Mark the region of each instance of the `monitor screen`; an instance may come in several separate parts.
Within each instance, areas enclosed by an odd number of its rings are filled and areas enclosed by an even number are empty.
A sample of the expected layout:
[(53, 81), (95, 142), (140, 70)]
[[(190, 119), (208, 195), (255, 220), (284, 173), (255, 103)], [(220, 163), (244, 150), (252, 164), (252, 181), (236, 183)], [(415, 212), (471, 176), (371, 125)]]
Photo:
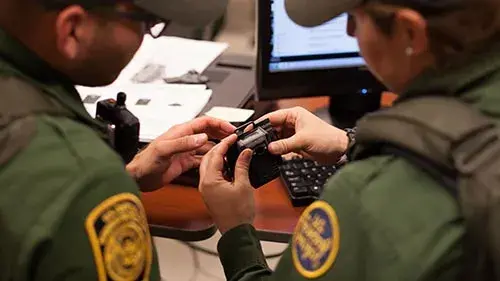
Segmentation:
[(272, 73), (278, 72), (301, 71), (364, 66), (365, 62), (359, 53), (359, 49), (355, 38), (349, 36), (346, 31), (347, 21), (348, 15), (344, 14), (322, 25), (310, 28), (297, 25), (289, 18), (285, 9), (285, 0), (271, 0), (271, 33), (270, 39), (271, 51), (268, 68), (268, 71)]

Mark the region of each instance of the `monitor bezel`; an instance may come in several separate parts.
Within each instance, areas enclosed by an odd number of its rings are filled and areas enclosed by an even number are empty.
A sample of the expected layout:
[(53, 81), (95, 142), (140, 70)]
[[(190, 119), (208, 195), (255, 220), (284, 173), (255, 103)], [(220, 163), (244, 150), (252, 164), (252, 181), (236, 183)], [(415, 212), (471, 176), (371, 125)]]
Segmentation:
[[(257, 95), (259, 100), (271, 100), (285, 98), (289, 98), (311, 96), (330, 96), (336, 94), (343, 94), (348, 93), (362, 89), (368, 89), (376, 91), (382, 91), (384, 87), (380, 83), (370, 72), (365, 66), (347, 67), (325, 69), (303, 70), (297, 70), (274, 72), (269, 71), (269, 65), (271, 57), (271, 18), (272, 13), (271, 8), (272, 4), (270, 0), (258, 0), (256, 5), (257, 21), (257, 54), (256, 71)], [(335, 84), (335, 81), (342, 81), (342, 83)]]

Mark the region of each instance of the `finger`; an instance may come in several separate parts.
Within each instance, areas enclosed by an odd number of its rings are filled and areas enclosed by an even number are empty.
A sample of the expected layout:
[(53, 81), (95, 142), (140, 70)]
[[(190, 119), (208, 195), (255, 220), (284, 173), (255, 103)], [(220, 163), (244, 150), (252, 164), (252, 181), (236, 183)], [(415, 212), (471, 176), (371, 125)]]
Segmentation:
[(189, 169), (197, 168), (200, 167), (202, 161), (202, 157), (200, 156), (193, 156), (190, 160), (190, 165)]
[(214, 143), (210, 142), (209, 142), (204, 145), (196, 150), (196, 155), (204, 155), (210, 151), (215, 145)]
[(205, 155), (206, 156), (202, 157), (199, 170), (200, 172), (200, 183), (204, 180), (205, 176), (207, 173), (207, 169), (208, 163), (210, 160), (210, 158)]
[(219, 139), (224, 138), (233, 133), (236, 129), (236, 127), (229, 123), (229, 122), (214, 118), (205, 116), (194, 120), (190, 123), (191, 130), (195, 133), (207, 133), (211, 137)]
[(183, 173), (192, 169), (197, 168), (200, 166), (202, 160), (200, 156), (192, 156), (184, 154), (177, 154), (171, 158), (172, 162), (177, 162), (182, 172)]
[(251, 149), (246, 149), (239, 155), (235, 168), (235, 182), (243, 182), (248, 183), (249, 181), (249, 170), (253, 152)]
[(196, 134), (205, 133), (209, 135), (209, 137), (219, 139), (226, 137), (234, 132), (237, 128), (228, 122), (221, 120), (205, 116), (206, 117), (201, 117), (188, 122), (176, 125), (172, 127), (165, 133), (158, 138), (168, 140), (179, 138), (185, 136)]
[[(237, 139), (237, 135), (233, 134), (224, 139), (218, 144), (213, 147), (207, 155), (208, 157), (208, 154), (210, 158), (224, 158), (231, 145), (235, 143)], [(213, 157), (216, 156), (218, 157)]]
[(198, 187), (201, 192), (203, 188), (205, 186), (210, 186), (212, 183), (224, 180), (223, 174), (220, 172), (214, 172), (210, 170), (209, 169), (209, 163), (213, 160), (209, 157), (207, 157), (208, 153), (207, 155), (201, 158), (201, 162), (199, 168), (199, 177), (200, 177), (199, 181), (199, 185)]
[(284, 125), (288, 111), (287, 109), (282, 109), (264, 115), (256, 120), (255, 123), (257, 123), (261, 122), (266, 119), (270, 119), (269, 120), (272, 126), (280, 127)]
[(282, 155), (283, 159), (286, 160), (291, 160), (295, 158), (302, 158), (303, 156), (303, 155), (298, 153), (292, 152), (290, 153), (289, 153)]
[(159, 141), (154, 144), (154, 156), (158, 158), (168, 158), (175, 154), (188, 152), (195, 151), (199, 148), (205, 145), (208, 141), (208, 136), (205, 134), (199, 134), (195, 135), (186, 136), (171, 140)]
[(237, 136), (234, 134), (224, 139), (205, 155), (203, 162), (206, 162), (204, 167), (204, 174), (209, 176), (212, 172), (215, 175), (220, 176), (223, 174), (224, 162), (224, 158), (228, 151), (230, 146), (237, 140)]
[(221, 140), (221, 142), (215, 146), (214, 147), (212, 150), (214, 152), (225, 154), (228, 150), (230, 146), (234, 144), (238, 138), (236, 134), (231, 134), (231, 135)]
[(292, 152), (297, 152), (301, 150), (304, 145), (297, 136), (298, 135), (295, 135), (289, 138), (276, 141), (269, 144), (268, 149), (270, 153), (277, 155), (281, 155), (286, 154)]
[(253, 126), (255, 125), (252, 124), (248, 125), (248, 126), (244, 128), (244, 131), (245, 133), (250, 131), (255, 127)]
[(293, 128), (295, 127), (297, 111), (298, 113), (299, 109), (300, 108), (293, 108), (289, 109), (284, 109), (275, 111), (267, 114), (260, 118), (256, 122), (260, 122), (268, 118), (270, 122), (273, 127), (281, 128), (284, 127)]
[(195, 134), (191, 128), (190, 127), (188, 123), (181, 123), (183, 124), (178, 124), (173, 126), (166, 132), (159, 137), (159, 139), (171, 140), (185, 136), (191, 135)]
[[(279, 137), (280, 135), (280, 138), (283, 138), (292, 136), (295, 132), (296, 131), (292, 128), (282, 127), (271, 124), (276, 132)], [(246, 133), (254, 129), (254, 124), (251, 124), (244, 128), (243, 132)], [(261, 122), (259, 121), (255, 121), (255, 123)]]

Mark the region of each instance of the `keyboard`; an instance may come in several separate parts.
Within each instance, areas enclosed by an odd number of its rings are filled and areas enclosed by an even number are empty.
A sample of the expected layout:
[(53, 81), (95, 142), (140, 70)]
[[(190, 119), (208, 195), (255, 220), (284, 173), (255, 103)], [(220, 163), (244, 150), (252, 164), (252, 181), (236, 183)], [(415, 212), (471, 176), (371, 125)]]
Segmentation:
[[(290, 199), (293, 206), (306, 206), (318, 199), (322, 192), (325, 184), (328, 179), (333, 176), (339, 167), (332, 165), (322, 165), (314, 161), (300, 158), (294, 158), (287, 160), (284, 159), (282, 164), (279, 169), (280, 171), (280, 177), (288, 193)], [(179, 177), (171, 183), (189, 187), (197, 188), (199, 183), (199, 169), (192, 169)]]
[(289, 160), (284, 160), (283, 163), (280, 167), (280, 173), (281, 179), (287, 190), (293, 206), (306, 206), (318, 199), (322, 192), (325, 184), (328, 179), (336, 173), (338, 167), (330, 165), (322, 165), (311, 160), (299, 158), (294, 158)]

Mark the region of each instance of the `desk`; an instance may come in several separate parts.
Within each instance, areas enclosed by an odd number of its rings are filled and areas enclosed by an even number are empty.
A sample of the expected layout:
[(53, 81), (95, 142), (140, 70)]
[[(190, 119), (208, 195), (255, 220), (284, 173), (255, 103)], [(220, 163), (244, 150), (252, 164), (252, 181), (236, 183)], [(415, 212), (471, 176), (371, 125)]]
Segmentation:
[[(208, 239), (216, 232), (216, 228), (204, 204), (201, 196), (196, 188), (170, 185), (157, 191), (143, 194), (142, 199), (147, 213), (152, 235), (187, 241), (198, 241)], [(285, 189), (280, 180), (276, 179), (255, 191), (256, 215), (254, 223), (259, 235), (262, 240), (287, 243), (304, 208), (292, 206)], [(278, 108), (287, 108), (297, 106), (302, 106), (309, 110), (314, 111), (327, 105), (328, 101), (326, 97), (283, 100), (278, 102)], [(392, 94), (383, 94), (382, 106), (389, 106), (396, 97)]]
[[(157, 191), (143, 194), (142, 199), (148, 218), (152, 235), (186, 241), (201, 241), (209, 238), (217, 231), (197, 189), (192, 187), (170, 185)], [(280, 242), (287, 242), (303, 209), (303, 208), (294, 208), (291, 204), (285, 189), (280, 180), (276, 180), (258, 189), (255, 194), (256, 206), (256, 218), (254, 224), (262, 240)]]

